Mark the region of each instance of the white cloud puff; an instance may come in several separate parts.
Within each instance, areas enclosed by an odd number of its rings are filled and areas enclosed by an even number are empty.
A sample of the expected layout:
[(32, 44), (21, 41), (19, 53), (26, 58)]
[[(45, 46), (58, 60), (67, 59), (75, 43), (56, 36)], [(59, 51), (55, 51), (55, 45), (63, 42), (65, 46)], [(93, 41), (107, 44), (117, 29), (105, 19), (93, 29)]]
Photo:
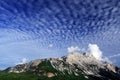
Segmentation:
[(24, 58), (18, 63), (16, 64), (23, 64), (27, 62), (28, 60), (25, 58)]
[(76, 46), (74, 46), (76, 47), (72, 46), (67, 48), (68, 52), (68, 53), (77, 52), (75, 51), (80, 51), (80, 48)]
[(67, 48), (68, 52), (69, 53), (78, 52), (83, 51), (81, 52), (86, 52), (93, 55), (96, 59), (104, 62), (112, 63), (109, 58), (119, 56), (120, 54), (115, 55), (108, 57), (103, 56), (103, 54), (98, 45), (96, 44), (90, 44), (89, 43), (88, 48), (87, 50), (83, 48), (84, 49), (80, 49), (80, 48), (76, 46), (72, 46)]
[(96, 44), (89, 44), (88, 47), (88, 52), (92, 54), (96, 59), (101, 60), (102, 60), (102, 55), (103, 57), (102, 52)]
[(49, 47), (53, 47), (53, 44), (49, 44)]

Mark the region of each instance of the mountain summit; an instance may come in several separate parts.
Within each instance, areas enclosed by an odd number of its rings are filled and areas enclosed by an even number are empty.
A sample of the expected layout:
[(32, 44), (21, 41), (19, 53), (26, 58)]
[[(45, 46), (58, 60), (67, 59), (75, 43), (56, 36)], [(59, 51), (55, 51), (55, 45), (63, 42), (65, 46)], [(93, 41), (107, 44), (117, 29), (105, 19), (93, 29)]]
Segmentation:
[(117, 67), (112, 64), (104, 62), (101, 61), (97, 59), (91, 54), (87, 53), (81, 54), (77, 52), (76, 52), (69, 54), (60, 58), (52, 58), (42, 59), (34, 60), (30, 62), (24, 64), (20, 64), (13, 67), (10, 67), (6, 69), (3, 71), (1, 72), (12, 73), (16, 73), (20, 74), (25, 73), (30, 73), (34, 75), (36, 75), (40, 78), (44, 76), (44, 77), (48, 77), (45, 79), (36, 79), (39, 80), (70, 80), (76, 79), (79, 80), (120, 80), (120, 68)]

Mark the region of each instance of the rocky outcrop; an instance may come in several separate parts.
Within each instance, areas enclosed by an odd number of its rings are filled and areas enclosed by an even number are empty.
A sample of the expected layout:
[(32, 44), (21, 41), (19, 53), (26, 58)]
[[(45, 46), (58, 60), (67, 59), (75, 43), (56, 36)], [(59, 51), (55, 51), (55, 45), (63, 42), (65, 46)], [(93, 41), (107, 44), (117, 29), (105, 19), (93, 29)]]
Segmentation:
[[(92, 54), (87, 53), (81, 54), (77, 52), (73, 52), (75, 53), (72, 53), (66, 56), (64, 56), (60, 58), (55, 58), (41, 59), (35, 60), (25, 64), (17, 65), (15, 67), (11, 67), (7, 69), (6, 70), (6, 71), (11, 72), (19, 73), (26, 72), (31, 72), (40, 76), (43, 75), (43, 76), (52, 77), (57, 76), (59, 74), (73, 74), (77, 76), (79, 76), (79, 73), (81, 73), (85, 75), (85, 77), (90, 78), (87, 76), (101, 77), (105, 78), (107, 80), (111, 79), (116, 78), (115, 80), (120, 80), (120, 69), (112, 64), (106, 63), (96, 59)], [(101, 79), (99, 80), (103, 80), (105, 79)], [(112, 76), (114, 77), (111, 77)]]

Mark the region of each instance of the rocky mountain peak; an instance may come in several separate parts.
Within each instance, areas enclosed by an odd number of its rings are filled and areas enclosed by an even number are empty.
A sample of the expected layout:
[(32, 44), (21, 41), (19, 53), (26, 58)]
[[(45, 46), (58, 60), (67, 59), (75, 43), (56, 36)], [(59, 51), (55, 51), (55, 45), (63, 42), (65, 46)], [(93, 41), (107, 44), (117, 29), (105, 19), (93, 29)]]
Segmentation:
[(64, 57), (64, 60), (69, 63), (72, 64), (72, 63), (81, 64), (79, 63), (83, 64), (85, 63), (88, 64), (102, 64), (102, 62), (96, 59), (92, 54), (88, 53), (86, 53), (82, 54), (78, 52), (73, 52), (75, 53), (68, 54), (68, 56)]
[[(111, 64), (107, 63), (105, 63), (95, 58), (92, 54), (88, 53), (84, 53), (82, 54), (78, 52), (74, 52), (74, 53), (69, 54), (66, 56), (64, 56), (60, 58), (55, 58), (39, 59), (31, 61), (28, 63), (17, 65), (14, 67), (7, 68), (6, 71), (11, 72), (17, 73), (28, 72), (32, 72), (38, 75), (42, 75), (46, 76), (51, 77), (61, 74), (66, 74), (66, 70), (67, 72), (67, 74), (73, 74), (78, 76), (80, 72), (81, 73), (85, 75), (90, 75), (99, 77), (101, 76), (105, 76), (106, 78), (106, 74), (107, 74), (111, 75), (115, 77), (115, 75), (120, 75), (120, 69), (117, 67)], [(120, 79), (119, 76), (117, 80), (119, 80)]]

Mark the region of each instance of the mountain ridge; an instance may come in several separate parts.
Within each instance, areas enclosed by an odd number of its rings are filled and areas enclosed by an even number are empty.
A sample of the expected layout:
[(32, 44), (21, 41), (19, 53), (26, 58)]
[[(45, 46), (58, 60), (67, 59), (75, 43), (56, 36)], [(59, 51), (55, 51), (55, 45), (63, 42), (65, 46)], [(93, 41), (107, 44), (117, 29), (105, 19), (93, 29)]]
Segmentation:
[(96, 59), (92, 54), (87, 53), (81, 54), (79, 52), (75, 52), (70, 54), (69, 54), (66, 56), (64, 56), (60, 58), (52, 58), (40, 59), (34, 60), (24, 64), (20, 64), (13, 67), (10, 67), (4, 70), (5, 71), (9, 73), (26, 73), (26, 72), (35, 74), (39, 76), (47, 76), (49, 78), (55, 77), (61, 75), (68, 75), (81, 76), (81, 74), (84, 78), (83, 80), (87, 79), (88, 80), (97, 80), (95, 79), (100, 80), (120, 80), (120, 68), (117, 67), (112, 64), (106, 63)]

